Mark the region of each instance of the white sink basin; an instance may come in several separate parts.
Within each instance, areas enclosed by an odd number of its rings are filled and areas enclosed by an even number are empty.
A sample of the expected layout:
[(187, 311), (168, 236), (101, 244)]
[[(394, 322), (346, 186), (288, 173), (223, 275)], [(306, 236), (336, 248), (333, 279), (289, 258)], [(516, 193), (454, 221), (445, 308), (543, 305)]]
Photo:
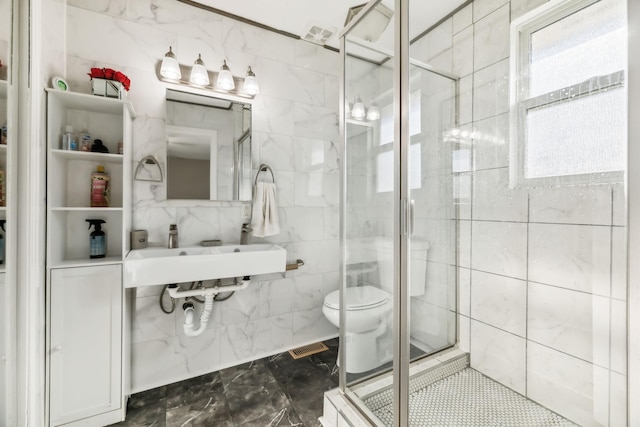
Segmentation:
[(153, 247), (130, 251), (125, 259), (123, 268), (124, 284), (127, 288), (140, 286), (159, 285), (193, 281), (246, 276), (279, 272), (284, 272), (286, 267), (286, 250), (278, 245), (270, 244), (253, 244), (249, 245), (228, 245), (213, 247), (159, 248)]

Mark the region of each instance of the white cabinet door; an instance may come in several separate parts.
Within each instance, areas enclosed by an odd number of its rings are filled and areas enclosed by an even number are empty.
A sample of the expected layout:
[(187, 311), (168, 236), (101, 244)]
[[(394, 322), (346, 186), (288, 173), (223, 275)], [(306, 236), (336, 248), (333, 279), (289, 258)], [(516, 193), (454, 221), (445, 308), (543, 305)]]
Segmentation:
[(122, 303), (121, 264), (73, 268), (52, 269), (50, 285), (50, 417), (51, 425), (59, 425), (119, 409), (121, 405), (122, 381), (121, 369)]

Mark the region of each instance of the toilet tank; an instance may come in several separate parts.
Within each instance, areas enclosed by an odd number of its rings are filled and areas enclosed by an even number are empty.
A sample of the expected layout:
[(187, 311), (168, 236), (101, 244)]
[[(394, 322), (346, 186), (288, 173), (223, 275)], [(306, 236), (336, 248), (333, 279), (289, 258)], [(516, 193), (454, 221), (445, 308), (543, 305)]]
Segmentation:
[[(423, 240), (412, 239), (410, 245), (410, 296), (414, 297), (424, 295), (426, 291), (427, 271), (427, 259), (429, 244), (427, 241)], [(393, 292), (393, 238), (388, 238), (379, 237), (375, 239), (375, 246), (378, 259), (378, 266), (379, 278), (381, 287), (389, 292)]]

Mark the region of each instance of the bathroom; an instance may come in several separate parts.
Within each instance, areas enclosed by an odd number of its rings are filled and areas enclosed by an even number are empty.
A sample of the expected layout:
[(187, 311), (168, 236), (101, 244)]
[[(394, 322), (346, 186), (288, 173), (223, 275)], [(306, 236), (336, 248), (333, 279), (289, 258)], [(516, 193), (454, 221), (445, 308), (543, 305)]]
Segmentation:
[[(217, 70), (225, 59), (236, 76), (244, 76), (250, 65), (260, 82), (260, 93), (252, 102), (252, 165), (269, 164), (277, 185), (281, 232), (263, 240), (286, 248), (288, 261), (305, 260), (298, 270), (254, 277), (251, 286), (218, 305), (206, 332), (192, 339), (182, 333), (183, 313), (164, 314), (158, 304), (162, 286), (140, 287), (126, 294), (131, 305), (130, 352), (130, 393), (137, 393), (261, 358), (310, 343), (336, 338), (340, 334), (323, 313), (324, 297), (340, 288), (340, 106), (341, 56), (336, 50), (288, 37), (182, 2), (153, 0), (143, 1), (33, 0), (28, 11), (20, 1), (12, 1), (18, 37), (2, 36), (33, 62), (19, 65), (35, 76), (29, 85), (19, 78), (10, 95), (22, 101), (12, 123), (31, 141), (8, 153), (7, 172), (19, 178), (9, 182), (7, 217), (18, 219), (19, 228), (7, 233), (7, 267), (7, 283), (17, 283), (5, 300), (16, 303), (6, 311), (8, 338), (15, 343), (13, 383), (19, 393), (7, 393), (13, 425), (45, 425), (46, 278), (45, 181), (46, 177), (45, 94), (52, 76), (63, 76), (73, 92), (92, 93), (88, 71), (93, 67), (109, 67), (124, 72), (133, 82), (128, 98), (134, 106), (132, 167), (145, 155), (166, 159), (165, 104), (166, 84), (158, 79), (156, 69), (170, 45), (181, 64), (191, 64), (200, 53), (209, 70)], [(460, 350), (471, 352), (471, 367), (538, 402), (527, 367), (538, 361), (559, 378), (576, 362), (597, 373), (607, 383), (580, 402), (593, 405), (596, 416), (561, 414), (583, 425), (640, 425), (640, 416), (630, 404), (638, 394), (638, 344), (633, 334), (638, 309), (635, 265), (624, 260), (635, 255), (634, 204), (635, 171), (628, 169), (628, 182), (594, 186), (583, 192), (512, 190), (508, 187), (509, 169), (509, 23), (548, 2), (541, 0), (477, 0), (455, 4), (425, 26), (427, 34), (414, 44), (422, 53), (416, 59), (460, 77), (457, 87), (446, 85), (446, 91), (457, 90), (458, 102), (447, 105), (461, 131), (482, 130), (502, 141), (469, 154), (465, 140), (456, 141), (458, 149), (451, 174), (456, 176), (437, 197), (448, 197), (455, 191), (456, 217), (418, 223), (416, 229), (429, 243), (427, 258), (431, 265), (450, 256), (457, 268), (428, 269), (427, 281), (442, 280), (447, 286), (414, 303), (444, 307), (444, 317), (428, 318), (429, 308), (411, 310), (411, 337), (422, 343), (439, 336), (438, 348), (458, 343)], [(247, 202), (165, 202), (162, 184), (132, 180), (131, 227), (148, 229), (150, 244), (166, 245), (170, 223), (178, 226), (181, 247), (198, 246), (203, 239), (219, 239), (226, 243), (239, 243)], [(551, 276), (562, 277), (563, 263), (553, 263), (553, 248), (559, 247), (571, 232), (582, 245), (604, 238), (608, 251), (563, 248), (611, 279), (611, 292), (599, 293), (591, 313), (585, 292), (560, 292)], [(554, 327), (553, 322), (589, 322), (604, 312), (609, 320), (583, 333), (594, 350), (575, 350), (562, 333), (547, 340), (540, 330)], [(528, 299), (563, 301), (580, 300), (577, 307), (559, 309), (581, 313), (574, 318), (537, 322)], [(371, 218), (348, 218), (374, 230), (390, 226), (392, 217)], [(365, 92), (368, 81), (362, 81), (360, 92), (346, 92), (349, 103), (359, 93), (367, 105), (375, 94)], [(634, 94), (637, 66), (629, 56), (628, 91)], [(628, 0), (628, 22), (639, 22), (638, 5)], [(632, 95), (628, 97), (628, 116), (639, 109)], [(380, 73), (380, 81), (393, 79), (391, 67)], [(639, 133), (631, 119), (627, 136), (629, 140)], [(436, 223), (437, 236), (423, 231)], [(630, 31), (629, 52), (638, 37)], [(356, 74), (346, 85), (358, 86)], [(637, 154), (629, 143), (628, 159)], [(575, 381), (590, 382), (576, 372)], [(28, 16), (32, 21), (32, 34), (25, 23)], [(518, 308), (502, 313), (503, 306)]]

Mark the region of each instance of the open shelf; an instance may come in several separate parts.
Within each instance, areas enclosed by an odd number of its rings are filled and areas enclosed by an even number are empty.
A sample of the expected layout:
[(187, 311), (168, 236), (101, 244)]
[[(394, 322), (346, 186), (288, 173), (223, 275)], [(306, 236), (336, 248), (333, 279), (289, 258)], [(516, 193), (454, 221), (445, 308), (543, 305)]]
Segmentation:
[(103, 265), (122, 264), (122, 258), (120, 257), (111, 256), (111, 257), (92, 259), (88, 258), (84, 259), (70, 259), (66, 260), (58, 261), (54, 263), (50, 264), (50, 268), (71, 268), (75, 267), (98, 266)]
[(62, 212), (85, 212), (89, 213), (89, 212), (93, 213), (110, 212), (120, 212), (124, 209), (121, 207), (69, 207), (63, 206), (65, 207), (54, 207), (50, 208), (51, 211)]
[(132, 117), (136, 117), (132, 104), (126, 100), (92, 95), (74, 92), (63, 92), (55, 89), (47, 88), (48, 96), (58, 100), (63, 108), (73, 110), (84, 110), (92, 112), (98, 112), (112, 114), (122, 114), (123, 105), (127, 107)]
[(123, 155), (119, 154), (103, 153), (80, 151), (76, 151), (56, 149), (52, 149), (51, 152), (54, 156), (62, 159), (75, 160), (80, 160), (96, 162), (107, 163), (123, 163)]

